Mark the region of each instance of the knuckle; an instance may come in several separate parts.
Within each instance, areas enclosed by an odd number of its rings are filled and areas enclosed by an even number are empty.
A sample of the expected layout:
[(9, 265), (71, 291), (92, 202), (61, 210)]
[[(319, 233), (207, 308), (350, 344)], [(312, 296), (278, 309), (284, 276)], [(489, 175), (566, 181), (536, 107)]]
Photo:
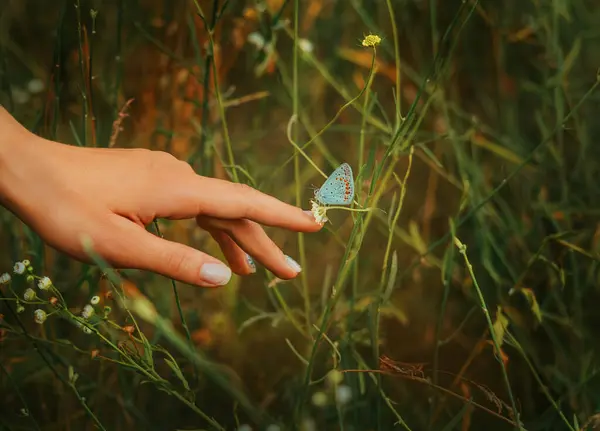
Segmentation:
[(193, 168), (188, 162), (180, 160), (178, 160), (178, 166), (181, 170), (183, 172), (193, 174), (191, 173), (195, 173), (194, 169)]
[(243, 194), (248, 194), (253, 193), (256, 191), (252, 187), (246, 184), (242, 183), (235, 183), (235, 186), (238, 193)]
[(179, 161), (177, 158), (170, 153), (165, 151), (159, 150), (155, 150), (157, 151), (153, 151), (154, 156), (159, 160), (164, 161)]
[(184, 252), (177, 247), (176, 247), (168, 253), (164, 257), (165, 266), (167, 271), (172, 274), (179, 274), (183, 272), (186, 266), (188, 260), (187, 260)]

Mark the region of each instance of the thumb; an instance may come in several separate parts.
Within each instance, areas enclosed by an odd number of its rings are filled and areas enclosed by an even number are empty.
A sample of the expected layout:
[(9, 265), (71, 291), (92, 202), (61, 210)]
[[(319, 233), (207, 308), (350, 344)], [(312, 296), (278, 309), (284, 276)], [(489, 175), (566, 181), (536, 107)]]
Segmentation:
[(127, 226), (123, 226), (117, 234), (118, 238), (117, 243), (118, 247), (111, 246), (111, 261), (116, 265), (127, 268), (146, 270), (186, 283), (206, 287), (218, 287), (228, 283), (232, 274), (230, 268), (216, 258), (186, 245), (164, 239), (156, 236), (134, 223), (129, 222)]

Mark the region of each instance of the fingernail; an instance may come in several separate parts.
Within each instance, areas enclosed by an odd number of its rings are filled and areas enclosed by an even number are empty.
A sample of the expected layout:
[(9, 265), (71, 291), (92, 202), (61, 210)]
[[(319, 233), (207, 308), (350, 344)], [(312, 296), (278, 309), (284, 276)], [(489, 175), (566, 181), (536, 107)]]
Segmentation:
[(291, 269), (298, 273), (300, 273), (302, 270), (301, 266), (293, 259), (289, 256), (286, 255), (285, 257), (288, 265)]
[(256, 266), (254, 261), (252, 257), (248, 254), (246, 254), (246, 260), (249, 267), (251, 268), (251, 272), (254, 273), (256, 272)]
[(232, 273), (230, 269), (226, 266), (222, 264), (218, 263), (205, 263), (200, 270), (200, 278), (204, 281), (211, 284), (218, 285), (224, 285), (228, 283), (231, 277)]
[(316, 222), (314, 214), (312, 211), (304, 210), (306, 211), (303, 211), (307, 216), (311, 218), (311, 220), (315, 221)]

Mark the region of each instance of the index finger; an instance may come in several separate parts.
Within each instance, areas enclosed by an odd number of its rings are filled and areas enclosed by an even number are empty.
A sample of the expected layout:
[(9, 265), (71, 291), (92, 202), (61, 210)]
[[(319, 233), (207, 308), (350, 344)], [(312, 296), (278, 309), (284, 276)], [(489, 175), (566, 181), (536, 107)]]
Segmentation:
[(205, 177), (197, 175), (184, 189), (184, 196), (181, 196), (184, 206), (188, 211), (188, 216), (206, 215), (223, 219), (248, 219), (264, 225), (283, 228), (301, 232), (315, 232), (321, 229), (322, 225), (316, 222), (310, 211), (305, 211), (298, 207), (285, 203), (274, 197), (259, 191), (247, 185), (214, 178)]

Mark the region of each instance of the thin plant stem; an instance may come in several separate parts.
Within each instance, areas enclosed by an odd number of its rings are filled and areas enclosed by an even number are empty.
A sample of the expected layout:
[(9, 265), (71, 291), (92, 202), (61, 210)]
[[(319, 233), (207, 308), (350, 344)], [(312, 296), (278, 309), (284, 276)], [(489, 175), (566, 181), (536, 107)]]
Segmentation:
[[(459, 220), (455, 224), (456, 229), (462, 226), (474, 216), (486, 205), (498, 195), (500, 191), (528, 165), (534, 158), (538, 151), (552, 140), (558, 129), (557, 127), (538, 143), (514, 170), (509, 173), (492, 191)], [(399, 276), (399, 279), (403, 279), (407, 275), (411, 274), (415, 267), (419, 265), (421, 261), (435, 250), (441, 245), (446, 243), (452, 236), (452, 232), (449, 231), (432, 243), (429, 246), (425, 252), (416, 257), (412, 264), (407, 267)], [(564, 118), (563, 123), (560, 127), (564, 126), (583, 104), (595, 91), (600, 84), (600, 79), (597, 80), (582, 97), (579, 101)]]
[[(225, 110), (219, 86), (218, 72), (214, 54), (215, 45), (213, 36), (214, 32), (214, 28), (211, 28), (205, 18), (205, 16), (198, 0), (193, 0), (198, 12), (198, 14), (204, 22), (206, 31), (209, 39), (209, 46), (210, 48), (214, 87), (216, 97), (222, 124), (224, 138), (230, 165), (234, 166), (236, 165), (228, 129)], [(237, 183), (239, 182), (239, 178), (237, 169), (232, 169), (231, 172), (232, 180)]]
[(78, 52), (80, 69), (81, 79), (80, 89), (82, 98), (82, 120), (81, 141), (85, 147), (87, 144), (87, 130), (88, 108), (88, 100), (85, 88), (86, 88), (86, 77), (84, 61), (83, 48), (82, 32), (81, 7), (80, 0), (76, 0), (75, 6), (76, 10), (77, 20), (78, 42)]
[(548, 389), (537, 372), (534, 366), (522, 347), (518, 341), (511, 333), (507, 331), (505, 336), (508, 343), (517, 348), (517, 349), (521, 355), (525, 360), (532, 373), (534, 378), (547, 399), (551, 404), (565, 424), (571, 431), (577, 431), (564, 415), (557, 402), (553, 398)]
[(8, 370), (3, 365), (2, 361), (0, 361), (0, 368), (6, 375), (10, 383), (12, 384), (17, 395), (24, 407), (27, 412), (27, 416), (30, 420), (37, 431), (41, 429), (33, 416), (30, 408), (29, 407), (27, 402), (23, 396), (17, 384), (12, 377)]
[(394, 52), (395, 66), (396, 78), (395, 82), (396, 96), (396, 122), (395, 129), (399, 128), (402, 120), (401, 109), (401, 102), (402, 98), (401, 89), (401, 61), (399, 45), (400, 42), (396, 22), (394, 10), (392, 4), (392, 0), (386, 0), (386, 2), (390, 19), (392, 30), (394, 45)]
[[(346, 108), (353, 104), (364, 94), (367, 89), (367, 83), (369, 83), (373, 76), (376, 57), (376, 48), (372, 46), (372, 59), (368, 77), (365, 84), (357, 95), (340, 107), (334, 116), (322, 129), (305, 143), (300, 146), (293, 140), (290, 141), (297, 151), (301, 153), (314, 168), (325, 178), (327, 178), (327, 176), (312, 160), (304, 151), (307, 147), (319, 137), (336, 121)], [(272, 175), (272, 178), (285, 167), (289, 162), (293, 160), (294, 156), (292, 156), (285, 161)], [(297, 122), (296, 116), (291, 117)], [(289, 132), (287, 136), (290, 136)]]
[[(303, 232), (298, 232), (298, 249), (300, 260), (300, 265), (304, 269), (300, 277), (304, 307), (305, 321), (307, 331), (310, 335), (312, 327), (310, 313), (311, 307), (310, 292), (309, 292), (307, 268), (308, 267), (305, 249), (305, 238)], [(293, 111), (293, 117), (298, 118), (299, 110), (299, 63), (298, 58), (299, 48), (298, 44), (299, 36), (298, 32), (299, 20), (299, 0), (294, 0), (294, 39), (293, 62), (292, 81), (293, 91), (292, 95)], [(294, 169), (296, 206), (302, 207), (302, 197), (300, 173), (300, 158), (296, 149), (294, 152)], [(298, 140), (298, 126), (292, 130), (294, 143)]]
[[(24, 326), (16, 312), (12, 308), (8, 302), (7, 307), (10, 313), (16, 321), (25, 335), (35, 348), (35, 350), (46, 365), (57, 378), (66, 386), (70, 388), (90, 418), (98, 427), (101, 431), (106, 431), (103, 425), (93, 412), (91, 410), (73, 383), (70, 382), (63, 377), (42, 351), (46, 347), (39, 344), (34, 338), (30, 336), (25, 326)], [(4, 294), (0, 289), (0, 298), (6, 299)]]
[[(179, 295), (177, 287), (175, 280), (170, 279), (173, 291), (175, 301), (180, 320), (190, 346), (194, 346), (190, 330), (183, 312)], [(157, 233), (159, 237), (164, 238), (162, 234), (157, 220), (155, 219), (153, 223)], [(194, 370), (195, 378), (198, 378), (198, 370), (196, 364), (193, 364)]]
[(466, 266), (479, 300), (479, 302), (488, 325), (489, 332), (494, 346), (495, 356), (500, 365), (503, 378), (511, 404), (516, 427), (518, 430), (523, 430), (520, 420), (515, 399), (513, 395), (511, 386), (506, 367), (501, 357), (501, 353), (500, 344), (496, 336), (493, 323), (484, 297), (474, 273), (473, 268), (469, 260), (467, 253), (467, 246), (463, 244), (455, 235), (454, 242), (460, 253), (463, 257)]

